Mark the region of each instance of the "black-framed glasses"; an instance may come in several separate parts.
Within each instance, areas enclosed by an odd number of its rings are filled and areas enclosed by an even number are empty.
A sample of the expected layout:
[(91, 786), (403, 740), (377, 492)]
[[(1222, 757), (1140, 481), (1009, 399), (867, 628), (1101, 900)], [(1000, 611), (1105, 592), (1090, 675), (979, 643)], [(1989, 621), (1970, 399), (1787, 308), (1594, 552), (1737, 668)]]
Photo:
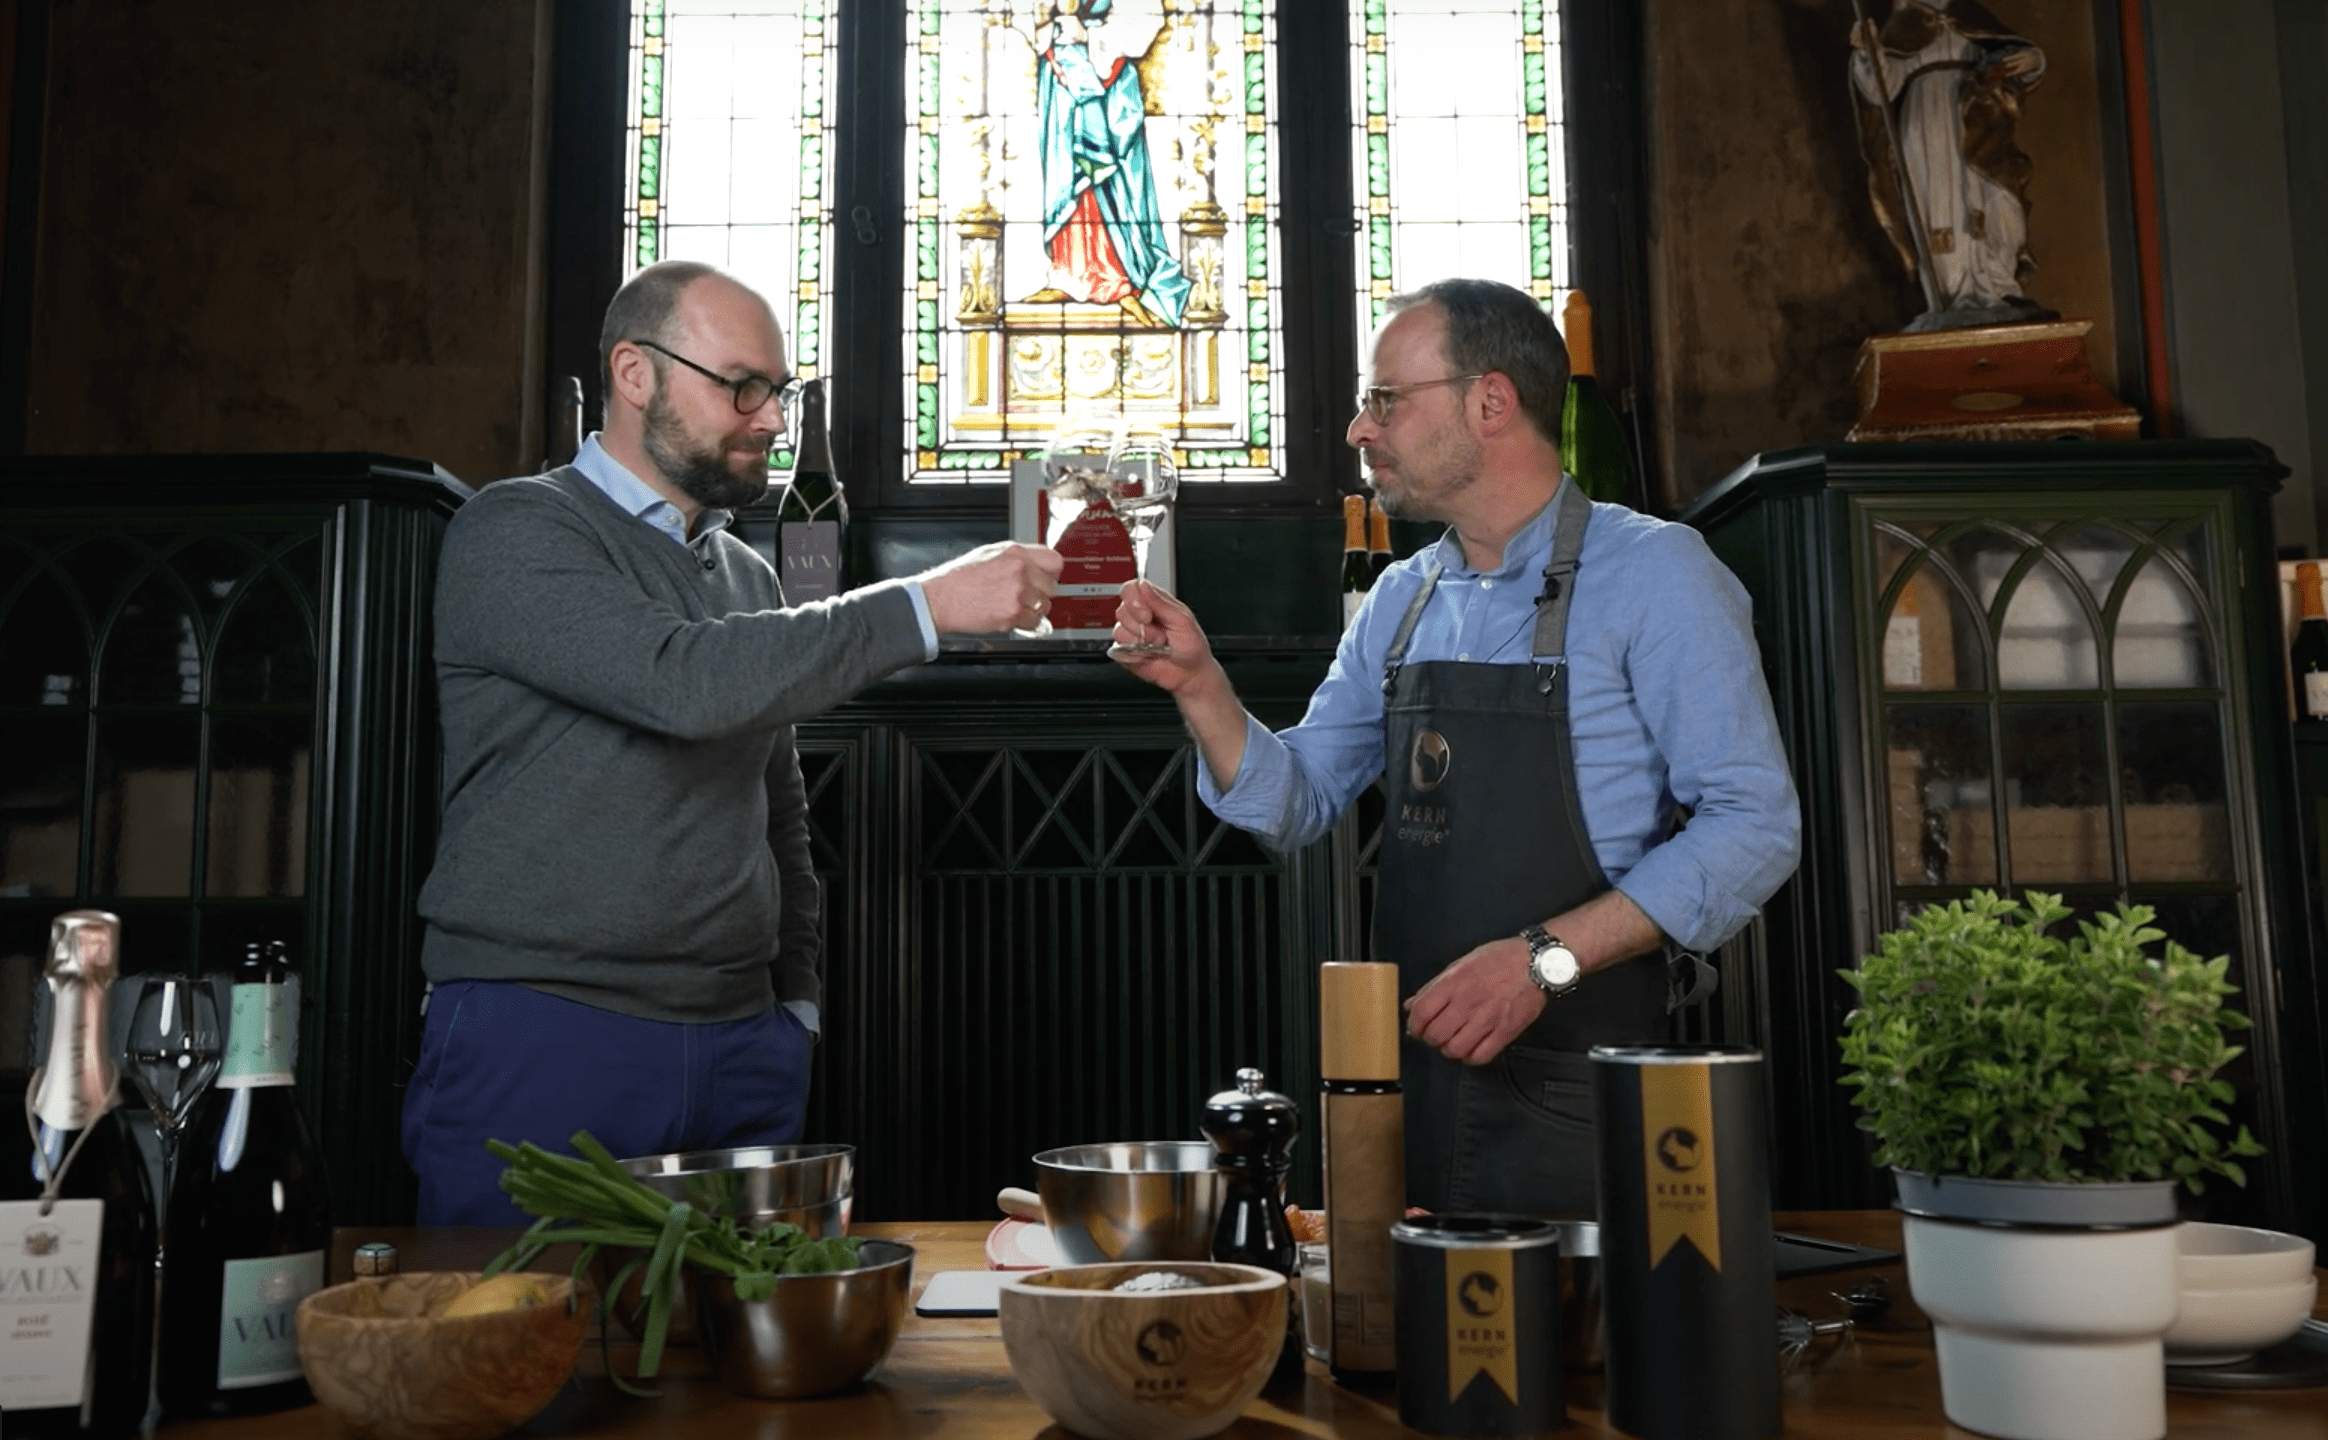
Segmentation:
[(1365, 413), (1377, 424), (1387, 424), (1397, 399), (1406, 391), (1470, 381), (1485, 377), (1484, 372), (1394, 385), (1376, 385), (1360, 390), (1355, 398), (1356, 407)]
[(634, 339), (630, 343), (655, 351), (690, 368), (730, 392), (736, 410), (742, 414), (753, 414), (763, 407), (772, 395), (778, 399), (785, 415), (787, 429), (791, 429), (798, 412), (805, 383), (801, 377), (794, 376), (780, 382), (755, 372), (734, 380), (650, 340)]

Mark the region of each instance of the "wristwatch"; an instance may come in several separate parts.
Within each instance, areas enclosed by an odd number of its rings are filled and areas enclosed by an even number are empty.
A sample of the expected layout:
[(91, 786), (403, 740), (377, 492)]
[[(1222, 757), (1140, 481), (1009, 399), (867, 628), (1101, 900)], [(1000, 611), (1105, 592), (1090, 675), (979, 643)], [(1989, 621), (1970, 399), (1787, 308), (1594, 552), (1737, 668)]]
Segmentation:
[(1574, 989), (1583, 979), (1583, 969), (1575, 953), (1540, 925), (1531, 925), (1519, 933), (1529, 950), (1529, 977), (1549, 997), (1557, 998)]

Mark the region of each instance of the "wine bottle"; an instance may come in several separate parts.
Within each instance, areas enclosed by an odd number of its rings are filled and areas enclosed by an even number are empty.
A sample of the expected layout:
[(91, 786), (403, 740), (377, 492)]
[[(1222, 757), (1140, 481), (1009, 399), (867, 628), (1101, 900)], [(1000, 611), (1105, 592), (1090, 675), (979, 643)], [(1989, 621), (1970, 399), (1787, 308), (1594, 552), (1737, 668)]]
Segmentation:
[(119, 927), (115, 916), (97, 911), (74, 911), (55, 919), (44, 974), (51, 1001), (45, 1046), (28, 1052), (23, 1033), (0, 1034), (0, 1081), (13, 1111), (28, 1088), (33, 1112), (30, 1126), (15, 1113), (0, 1117), (0, 1336), (0, 1433), (12, 1438), (126, 1436), (138, 1431), (150, 1397), (157, 1226), (146, 1166), (117, 1106), (117, 1074), (110, 1055), (107, 989), (117, 974)]
[(2324, 606), (2321, 567), (2316, 561), (2298, 564), (2299, 624), (2290, 649), (2291, 664), (2297, 687), (2298, 720), (2304, 723), (2328, 723), (2328, 606)]
[(1372, 583), (1372, 572), (1369, 568), (1366, 531), (1366, 496), (1346, 495), (1343, 499), (1345, 535), (1341, 576), (1342, 624), (1345, 631), (1355, 618)]
[(1572, 291), (1565, 307), (1563, 329), (1570, 360), (1571, 374), (1563, 402), (1559, 450), (1563, 468), (1578, 481), (1589, 497), (1597, 501), (1632, 504), (1634, 492), (1633, 465), (1623, 426), (1600, 389), (1594, 371), (1591, 310), (1583, 291)]
[(1389, 529), (1389, 517), (1376, 501), (1369, 499), (1367, 503), (1368, 513), (1368, 566), (1371, 577), (1377, 581), (1393, 560)]
[(233, 978), (227, 1049), (218, 1078), (182, 1142), (168, 1210), (170, 1227), (162, 1297), (161, 1399), (172, 1418), (257, 1412), (306, 1403), (311, 1398), (299, 1365), (293, 1319), (300, 1300), (323, 1286), (329, 1237), (329, 1209), (322, 1168), (292, 1088), (297, 1026), (297, 983), (282, 943), (252, 944)]
[(1395, 1374), (1394, 1252), (1389, 1228), (1403, 1217), (1405, 1205), (1404, 1117), (1399, 1065), (1398, 969), (1394, 964), (1327, 962), (1320, 973), (1323, 1167), (1332, 1313), (1328, 1369), (1338, 1384), (1377, 1384)]
[(784, 603), (793, 606), (834, 598), (845, 589), (844, 544), (847, 515), (846, 495), (833, 463), (827, 417), (828, 379), (820, 377), (804, 383), (793, 475), (777, 512), (778, 548)]

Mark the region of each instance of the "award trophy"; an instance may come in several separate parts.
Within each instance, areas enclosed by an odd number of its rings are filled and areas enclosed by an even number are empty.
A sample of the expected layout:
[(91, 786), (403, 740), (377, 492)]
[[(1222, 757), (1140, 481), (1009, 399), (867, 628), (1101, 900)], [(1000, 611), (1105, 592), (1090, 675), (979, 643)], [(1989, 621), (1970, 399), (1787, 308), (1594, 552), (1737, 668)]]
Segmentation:
[[(1178, 473), (1168, 440), (1160, 430), (1077, 416), (1059, 427), (1039, 459), (1041, 489), (1034, 497), (1034, 537), (1060, 553), (1066, 562), (1049, 612), (1026, 635), (1113, 636), (1118, 596), (1125, 581), (1150, 574), (1150, 560), (1163, 548), (1158, 542), (1177, 490)], [(1153, 652), (1166, 648), (1143, 639), (1133, 648)]]

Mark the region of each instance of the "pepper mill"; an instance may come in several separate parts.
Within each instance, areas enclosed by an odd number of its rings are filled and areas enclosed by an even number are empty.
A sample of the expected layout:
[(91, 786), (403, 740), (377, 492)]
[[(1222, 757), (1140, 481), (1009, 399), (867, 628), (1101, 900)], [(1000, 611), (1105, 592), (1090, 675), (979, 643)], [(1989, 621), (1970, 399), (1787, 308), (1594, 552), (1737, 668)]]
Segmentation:
[[(1213, 1095), (1204, 1106), (1202, 1127), (1215, 1149), (1214, 1169), (1223, 1177), (1223, 1196), (1210, 1251), (1215, 1262), (1251, 1265), (1284, 1275), (1293, 1288), (1299, 1255), (1284, 1213), (1284, 1187), (1291, 1165), (1291, 1150), (1301, 1128), (1298, 1107), (1287, 1096), (1264, 1089), (1264, 1072), (1247, 1066), (1236, 1071), (1236, 1088)], [(1298, 1305), (1288, 1307), (1288, 1331), (1276, 1373), (1299, 1373), (1304, 1359)]]

